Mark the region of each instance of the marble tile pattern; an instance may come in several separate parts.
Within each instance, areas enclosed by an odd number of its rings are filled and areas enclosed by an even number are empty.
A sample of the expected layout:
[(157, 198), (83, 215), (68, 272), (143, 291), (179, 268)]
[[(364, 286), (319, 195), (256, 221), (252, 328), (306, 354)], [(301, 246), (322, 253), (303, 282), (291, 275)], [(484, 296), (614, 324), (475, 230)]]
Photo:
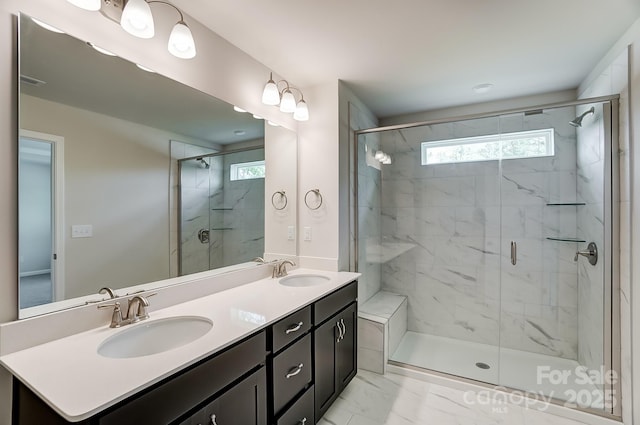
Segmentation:
[(407, 297), (383, 291), (379, 291), (366, 302), (360, 305), (358, 321), (358, 364), (361, 369), (378, 373), (385, 373), (388, 360), (399, 345), (407, 330)]
[(359, 280), (359, 305), (363, 304), (381, 289), (381, 263), (378, 259), (382, 248), (381, 231), (382, 227), (381, 202), (381, 166), (373, 157), (376, 151), (380, 149), (380, 134), (374, 133), (372, 134), (363, 134), (358, 136), (357, 153), (358, 162), (357, 167), (358, 174), (357, 185), (357, 205), (358, 211), (357, 222), (358, 264), (357, 271), (363, 274)]
[[(507, 403), (502, 395), (495, 396), (491, 393), (485, 398), (475, 398), (471, 392), (389, 373), (382, 375), (360, 370), (356, 376), (318, 423), (320, 425), (419, 425), (430, 424), (451, 425), (579, 425), (585, 422), (554, 415), (541, 406), (527, 407), (524, 402)], [(602, 419), (601, 424), (612, 424), (616, 422)]]
[[(532, 115), (518, 114), (418, 127), (381, 133), (381, 149), (392, 156), (393, 163), (382, 167), (382, 182), (372, 178), (362, 184), (371, 194), (380, 189), (381, 229), (381, 244), (410, 243), (415, 247), (383, 263), (381, 268), (382, 290), (408, 295), (408, 330), (517, 349), (572, 359), (577, 359), (578, 345), (577, 323), (578, 311), (577, 268), (573, 260), (577, 243), (548, 241), (547, 237), (577, 238), (576, 207), (548, 207), (547, 203), (576, 202), (576, 130), (567, 123), (576, 116), (575, 108), (569, 107)], [(538, 129), (555, 128), (555, 156), (539, 158), (447, 164), (421, 166), (420, 142)], [(516, 241), (518, 250), (517, 267), (510, 264), (510, 241)], [(375, 232), (374, 220), (366, 226), (369, 232)]]
[[(181, 179), (182, 185), (182, 212), (181, 264), (183, 275), (236, 264), (263, 255), (264, 251), (264, 179), (254, 179), (239, 181), (230, 181), (230, 165), (234, 163), (248, 162), (264, 159), (264, 149), (259, 149), (208, 158), (209, 168), (202, 168), (197, 161), (184, 162)], [(210, 229), (210, 242), (204, 245), (198, 238), (198, 232), (202, 229)]]
[[(604, 281), (605, 263), (604, 256), (605, 250), (604, 225), (605, 221), (604, 210), (605, 141), (602, 106), (599, 104), (595, 106), (595, 113), (585, 117), (582, 127), (577, 129), (578, 139), (578, 153), (577, 158), (578, 172), (577, 189), (578, 201), (587, 204), (579, 207), (577, 224), (580, 235), (588, 242), (595, 242), (600, 255), (596, 266), (590, 264), (581, 256), (578, 261), (579, 284), (578, 289), (578, 361), (590, 369), (598, 369), (604, 362), (603, 338), (604, 332)], [(591, 106), (580, 106), (576, 113), (581, 114)], [(585, 249), (584, 243), (579, 249)]]
[[(194, 256), (189, 256), (190, 260), (183, 263), (183, 275), (207, 269), (197, 266), (208, 262), (206, 258), (206, 252), (202, 252), (200, 245), (196, 243), (198, 226), (203, 225), (207, 207), (207, 190), (204, 186), (207, 181), (207, 175), (206, 170), (201, 169), (196, 162), (185, 162), (182, 171), (182, 177), (179, 173), (178, 160), (191, 157), (215, 152), (216, 150), (172, 140), (171, 145), (170, 199), (170, 259), (171, 263), (170, 270), (171, 278), (179, 275), (179, 245), (183, 244), (182, 248), (185, 253), (193, 252)], [(179, 198), (179, 186), (182, 180), (183, 209), (182, 213), (187, 222), (180, 223), (179, 220), (181, 204)], [(184, 237), (180, 240), (180, 230)], [(201, 255), (196, 254), (201, 251)]]
[(582, 99), (619, 93), (619, 166), (620, 195), (619, 200), (620, 223), (619, 272), (620, 289), (619, 293), (620, 309), (621, 355), (621, 397), (617, 397), (622, 407), (622, 416), (625, 424), (632, 424), (631, 353), (631, 309), (630, 305), (631, 283), (631, 183), (629, 114), (629, 49), (627, 48), (605, 68), (599, 76), (586, 87), (582, 91), (578, 97)]

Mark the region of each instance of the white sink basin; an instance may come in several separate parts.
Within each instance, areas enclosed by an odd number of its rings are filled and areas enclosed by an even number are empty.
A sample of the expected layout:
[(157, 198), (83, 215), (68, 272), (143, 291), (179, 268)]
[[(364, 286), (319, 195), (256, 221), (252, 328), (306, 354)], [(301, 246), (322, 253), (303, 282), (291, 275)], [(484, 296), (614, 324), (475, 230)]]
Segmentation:
[(298, 275), (293, 275), (285, 277), (280, 279), (279, 283), (286, 286), (299, 287), (304, 287), (313, 286), (325, 283), (331, 280), (327, 277), (322, 275), (308, 274), (300, 274)]
[(120, 332), (104, 340), (98, 348), (98, 354), (111, 358), (129, 358), (145, 356), (159, 353), (191, 343), (209, 332), (213, 325), (212, 321), (206, 318), (197, 316), (181, 316), (142, 322)]

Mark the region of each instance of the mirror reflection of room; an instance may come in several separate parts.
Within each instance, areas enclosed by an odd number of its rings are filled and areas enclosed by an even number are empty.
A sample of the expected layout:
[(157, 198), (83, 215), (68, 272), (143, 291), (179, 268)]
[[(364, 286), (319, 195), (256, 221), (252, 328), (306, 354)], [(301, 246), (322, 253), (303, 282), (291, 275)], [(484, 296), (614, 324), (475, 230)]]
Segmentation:
[[(38, 306), (93, 295), (97, 301), (100, 287), (112, 287), (120, 296), (128, 292), (125, 288), (201, 271), (249, 262), (264, 252), (264, 121), (236, 111), (231, 105), (120, 58), (101, 53), (85, 42), (63, 33), (55, 33), (38, 26), (26, 14), (20, 17), (20, 148), (19, 215), (20, 275), (19, 279), (21, 318), (39, 313)], [(185, 203), (181, 197), (197, 187), (179, 174), (179, 160), (201, 155), (203, 161), (193, 162), (198, 175), (207, 174), (206, 191), (201, 199), (210, 211), (188, 225), (199, 225), (210, 234), (207, 244), (199, 242), (190, 262), (182, 262), (180, 257), (193, 239), (179, 220), (194, 204), (183, 210)], [(260, 160), (263, 174), (260, 178), (231, 181), (231, 166)], [(196, 263), (198, 250), (207, 261)], [(85, 298), (67, 306), (84, 304)]]

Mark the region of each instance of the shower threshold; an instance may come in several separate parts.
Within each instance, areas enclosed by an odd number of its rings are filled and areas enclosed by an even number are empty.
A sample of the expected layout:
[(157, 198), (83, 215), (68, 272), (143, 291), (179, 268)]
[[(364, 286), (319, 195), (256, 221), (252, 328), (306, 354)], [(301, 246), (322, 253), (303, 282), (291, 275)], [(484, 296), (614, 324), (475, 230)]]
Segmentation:
[[(554, 399), (554, 403), (572, 407), (570, 401), (577, 402), (581, 409), (593, 410), (599, 414), (603, 414), (604, 402), (602, 390), (590, 382), (584, 383), (575, 378), (575, 371), (580, 365), (578, 361), (517, 350), (501, 348), (491, 345), (458, 340), (450, 338), (408, 331), (403, 337), (397, 349), (390, 358), (390, 362), (397, 366), (406, 365), (420, 369), (442, 373), (507, 390), (511, 389), (535, 394)], [(572, 377), (565, 380), (550, 379), (550, 373), (557, 375), (557, 371), (570, 371)]]

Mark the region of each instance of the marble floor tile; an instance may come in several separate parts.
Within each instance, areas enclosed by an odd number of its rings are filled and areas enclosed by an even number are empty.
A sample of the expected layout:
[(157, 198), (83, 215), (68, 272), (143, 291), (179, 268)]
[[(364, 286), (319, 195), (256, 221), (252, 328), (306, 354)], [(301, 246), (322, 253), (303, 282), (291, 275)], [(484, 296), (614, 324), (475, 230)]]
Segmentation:
[(500, 396), (493, 403), (477, 402), (483, 398), (469, 396), (470, 392), (391, 373), (381, 375), (361, 370), (320, 421), (318, 425), (510, 425), (579, 425), (584, 422), (563, 418), (546, 412), (519, 406), (500, 403)]

